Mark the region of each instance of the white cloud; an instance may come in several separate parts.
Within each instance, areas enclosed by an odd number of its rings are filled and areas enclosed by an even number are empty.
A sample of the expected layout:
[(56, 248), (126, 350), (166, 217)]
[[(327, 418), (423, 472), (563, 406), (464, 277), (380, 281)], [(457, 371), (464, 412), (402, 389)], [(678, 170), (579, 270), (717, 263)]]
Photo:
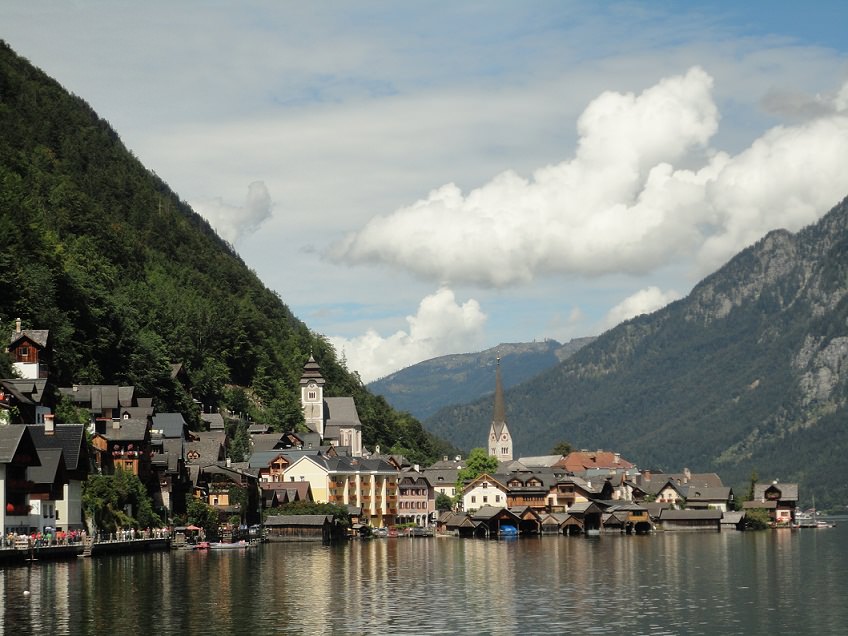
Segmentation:
[(363, 381), (367, 382), (425, 359), (456, 352), (472, 351), (482, 344), (482, 331), (487, 318), (476, 300), (471, 299), (461, 304), (457, 303), (454, 292), (444, 287), (421, 300), (416, 316), (407, 316), (408, 331), (400, 330), (384, 339), (372, 328), (363, 335), (350, 339), (335, 337), (328, 338), (340, 355), (345, 357), (349, 369), (358, 371)]
[(652, 286), (634, 293), (610, 309), (604, 320), (604, 329), (611, 328), (628, 319), (644, 314), (648, 314), (665, 306), (671, 302), (682, 297), (677, 291), (669, 290), (664, 292), (657, 287)]
[(242, 238), (258, 230), (262, 223), (272, 215), (272, 201), (264, 181), (255, 181), (249, 184), (246, 198), (243, 205), (237, 206), (225, 203), (222, 198), (200, 199), (191, 203), (192, 207), (208, 221), (215, 228), (219, 235), (230, 243), (235, 244)]
[(718, 128), (719, 114), (711, 95), (713, 79), (698, 66), (683, 75), (666, 78), (640, 94), (605, 92), (590, 103), (577, 122), (579, 138), (574, 159), (537, 170), (530, 180), (508, 170), (465, 195), (452, 183), (432, 191), (429, 196), (386, 216), (378, 216), (334, 247), (333, 257), (348, 263), (381, 262), (406, 269), (424, 279), (500, 287), (528, 282), (543, 274), (588, 275), (649, 272), (674, 261), (697, 255), (703, 275), (774, 227), (798, 230), (832, 207), (848, 191), (848, 173), (842, 167), (848, 154), (848, 118), (840, 107), (845, 100), (845, 89), (827, 103), (818, 99), (826, 116), (795, 126), (773, 128), (736, 156), (710, 149), (707, 144)]

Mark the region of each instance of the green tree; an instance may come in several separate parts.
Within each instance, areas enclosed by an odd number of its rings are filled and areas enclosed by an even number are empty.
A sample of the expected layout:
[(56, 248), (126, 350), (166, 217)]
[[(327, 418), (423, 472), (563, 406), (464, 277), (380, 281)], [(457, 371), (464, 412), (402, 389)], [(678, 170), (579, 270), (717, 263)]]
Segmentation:
[(559, 455), (566, 456), (573, 451), (572, 446), (569, 442), (565, 441), (559, 441), (552, 449), (551, 454), (555, 455)]
[(119, 469), (112, 475), (90, 475), (84, 484), (82, 498), (83, 507), (90, 529), (113, 532), (120, 528), (139, 528), (158, 527), (162, 525), (162, 519), (154, 512), (151, 498), (139, 478), (131, 472)]
[(87, 425), (90, 421), (91, 417), (90, 413), (87, 409), (76, 406), (73, 399), (66, 395), (62, 395), (56, 406), (55, 414), (57, 423), (72, 424), (83, 424)]
[(447, 511), (451, 510), (453, 506), (453, 502), (452, 498), (445, 494), (440, 492), (436, 494), (436, 499), (435, 503), (437, 511)]
[(754, 468), (750, 476), (750, 481), (749, 490), (747, 496), (747, 501), (753, 501), (754, 497), (755, 488), (758, 481), (758, 475), (756, 470)]
[(207, 536), (213, 536), (217, 534), (218, 516), (216, 509), (200, 499), (189, 494), (186, 498), (186, 505), (187, 523), (203, 528)]
[(762, 530), (769, 529), (771, 525), (771, 521), (769, 516), (767, 510), (758, 508), (750, 508), (746, 510), (745, 517), (745, 528), (751, 530)]

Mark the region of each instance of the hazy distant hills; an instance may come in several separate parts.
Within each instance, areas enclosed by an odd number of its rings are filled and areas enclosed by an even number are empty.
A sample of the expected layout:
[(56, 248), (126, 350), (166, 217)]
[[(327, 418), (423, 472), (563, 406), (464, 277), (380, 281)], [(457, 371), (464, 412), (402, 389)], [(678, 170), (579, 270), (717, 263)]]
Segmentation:
[[(795, 234), (775, 230), (696, 286), (688, 296), (654, 313), (633, 318), (602, 335), (557, 366), (506, 391), (507, 420), (519, 454), (544, 454), (560, 439), (579, 447), (615, 449), (644, 468), (716, 470), (732, 485), (742, 485), (754, 469), (761, 478), (801, 482), (802, 497), (815, 493), (819, 504), (848, 503), (848, 481), (841, 479), (848, 467), (848, 205), (844, 200), (817, 223)], [(445, 408), (425, 421), (427, 429), (465, 449), (483, 445), (491, 418), (491, 398), (483, 397), (470, 404)], [(509, 359), (502, 361), (504, 377), (511, 375)]]
[(574, 339), (565, 344), (550, 340), (528, 343), (505, 343), (478, 353), (457, 354), (442, 356), (418, 363), (369, 384), (368, 388), (374, 393), (382, 396), (397, 409), (408, 412), (417, 418), (424, 419), (434, 414), (440, 409), (449, 405), (466, 404), (494, 391), (496, 360), (500, 356), (502, 363), (502, 379), (505, 388), (517, 385), (560, 363), (595, 338)]

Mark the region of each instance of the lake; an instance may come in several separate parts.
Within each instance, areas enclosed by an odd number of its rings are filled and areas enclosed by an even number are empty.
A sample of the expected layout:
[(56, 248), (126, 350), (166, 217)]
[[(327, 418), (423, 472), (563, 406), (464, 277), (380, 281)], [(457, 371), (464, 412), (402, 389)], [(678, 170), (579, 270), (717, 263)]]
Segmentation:
[(0, 598), (3, 634), (312, 634), (559, 634), (569, 632), (596, 634), (845, 634), (848, 626), (848, 519), (835, 528), (737, 533), (669, 533), (644, 536), (544, 537), (498, 540), (444, 538), (373, 539), (329, 547), (313, 544), (265, 544), (246, 551), (179, 551), (103, 557), (0, 569)]

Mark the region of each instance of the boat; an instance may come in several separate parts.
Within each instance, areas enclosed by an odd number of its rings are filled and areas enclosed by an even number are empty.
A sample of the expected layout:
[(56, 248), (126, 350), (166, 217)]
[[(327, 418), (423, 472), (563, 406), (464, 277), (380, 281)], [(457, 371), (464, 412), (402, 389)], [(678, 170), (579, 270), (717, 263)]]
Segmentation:
[(225, 550), (244, 549), (249, 548), (251, 544), (246, 541), (242, 540), (240, 541), (231, 543), (217, 542), (210, 542), (208, 545), (208, 549), (213, 550)]
[(813, 528), (818, 529), (834, 527), (834, 523), (818, 518), (818, 514), (815, 505), (815, 500), (813, 497), (813, 507), (806, 511), (797, 512), (795, 516), (795, 522), (793, 527), (798, 528)]

